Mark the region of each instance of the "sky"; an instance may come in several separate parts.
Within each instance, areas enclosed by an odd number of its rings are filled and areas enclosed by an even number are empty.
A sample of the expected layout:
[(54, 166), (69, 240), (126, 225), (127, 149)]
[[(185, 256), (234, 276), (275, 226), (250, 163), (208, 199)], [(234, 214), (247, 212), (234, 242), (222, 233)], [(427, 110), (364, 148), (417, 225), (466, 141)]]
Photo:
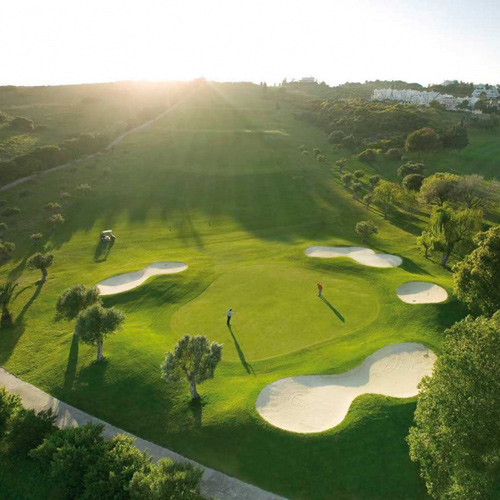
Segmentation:
[(500, 84), (500, 0), (488, 0), (264, 0), (25, 0), (0, 2), (0, 85), (48, 85), (133, 80), (189, 80), (199, 77), (217, 81), (246, 81), (274, 83), (310, 75), (330, 85), (380, 79), (416, 82), (426, 85), (454, 79), (478, 83)]

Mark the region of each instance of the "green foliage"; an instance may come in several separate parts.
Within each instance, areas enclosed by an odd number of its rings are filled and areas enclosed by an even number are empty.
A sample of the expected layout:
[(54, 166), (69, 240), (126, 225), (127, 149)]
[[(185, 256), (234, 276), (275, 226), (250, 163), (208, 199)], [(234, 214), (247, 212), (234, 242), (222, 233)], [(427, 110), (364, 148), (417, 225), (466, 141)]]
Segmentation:
[(466, 303), (471, 311), (476, 312), (490, 316), (500, 309), (500, 293), (498, 284), (500, 283), (500, 226), (495, 226), (484, 232), (478, 233), (475, 237), (474, 241), (476, 248), (460, 262), (454, 266), (454, 294), (462, 301)]
[(386, 156), (387, 157), (392, 160), (401, 160), (402, 155), (402, 151), (400, 149), (396, 148), (391, 148), (387, 150), (385, 154)]
[(87, 288), (83, 284), (79, 284), (65, 290), (58, 298), (56, 308), (58, 314), (68, 320), (73, 319), (82, 311), (92, 305), (97, 304), (101, 304), (100, 292), (97, 286)]
[(30, 235), (30, 238), (33, 243), (33, 246), (37, 246), (39, 241), (43, 238), (43, 234), (41, 233), (34, 233)]
[(34, 129), (34, 124), (32, 120), (22, 117), (15, 117), (10, 121), (9, 126), (14, 130), (24, 132), (32, 132)]
[(190, 386), (192, 400), (200, 397), (196, 389), (196, 385), (214, 377), (215, 370), (222, 357), (222, 345), (215, 342), (209, 343), (205, 336), (196, 336), (184, 335), (176, 345), (174, 351), (167, 352), (164, 364), (162, 366), (162, 377), (167, 381), (171, 381), (176, 382), (184, 379), (188, 381)]
[(463, 123), (453, 125), (442, 132), (441, 135), (440, 140), (443, 148), (448, 149), (452, 149), (461, 150), (465, 148), (469, 143), (467, 128)]
[(313, 154), (316, 159), (321, 153), (322, 153), (320, 149), (318, 148), (314, 148), (313, 150)]
[(424, 127), (409, 134), (406, 140), (405, 145), (405, 149), (410, 152), (415, 152), (420, 153), (434, 151), (439, 148), (439, 141), (436, 132), (433, 128), (428, 127)]
[(378, 183), (374, 189), (373, 194), (373, 200), (384, 208), (384, 218), (387, 219), (389, 211), (397, 202), (401, 196), (401, 188), (397, 185), (393, 183), (383, 180)]
[(481, 500), (487, 498), (497, 498), (499, 484), (500, 454), (500, 382), (498, 375), (498, 360), (500, 356), (500, 314), (495, 314), (491, 319), (470, 317), (456, 324), (450, 329), (442, 347), (442, 355), (437, 359), (432, 377), (427, 377), (421, 382), (419, 398), (415, 415), (415, 426), (410, 429), (408, 440), (412, 460), (418, 462), (429, 493), (432, 498), (454, 500)]
[(371, 220), (357, 222), (355, 229), (357, 234), (363, 237), (363, 243), (368, 244), (368, 237), (374, 234), (378, 234), (378, 226)]
[(379, 175), (373, 175), (375, 176), (370, 176), (369, 181), (371, 190), (372, 188), (372, 191), (379, 182), (380, 182), (381, 178)]
[(53, 264), (54, 256), (53, 254), (44, 255), (40, 253), (35, 253), (28, 261), (28, 268), (33, 270), (36, 269), (40, 270), (42, 274), (42, 282), (46, 280), (47, 276), (47, 269)]
[(339, 130), (334, 130), (336, 131), (332, 131), (329, 135), (328, 140), (331, 144), (341, 144), (342, 140), (345, 136), (344, 132), (343, 132)]
[(373, 200), (373, 195), (372, 193), (368, 193), (363, 197), (363, 201), (366, 205), (369, 208)]
[(56, 213), (49, 217), (48, 216), (47, 222), (53, 227), (59, 226), (65, 222), (65, 219), (63, 215), (59, 213)]
[(11, 242), (6, 242), (0, 239), (0, 257), (4, 259), (9, 259), (11, 255), (15, 250), (15, 244)]
[(0, 222), (0, 232), (2, 233), (8, 230), (9, 229), (7, 224), (3, 222)]
[(354, 173), (354, 177), (355, 175), (356, 179), (360, 179), (364, 177), (365, 173), (363, 170), (356, 170)]
[(425, 258), (429, 258), (432, 254), (433, 249), (434, 251), (435, 238), (431, 232), (427, 231), (423, 231), (421, 236), (417, 237), (417, 246), (421, 249), (423, 253)]
[(86, 183), (82, 183), (75, 188), (76, 193), (80, 196), (83, 197), (91, 193), (92, 191), (92, 189), (90, 185)]
[(456, 200), (457, 186), (460, 179), (458, 175), (447, 173), (437, 173), (425, 179), (422, 184), (419, 197), (421, 202), (441, 206), (446, 202), (451, 202)]
[(500, 197), (500, 187), (499, 183), (494, 181), (486, 182), (482, 176), (474, 174), (472, 175), (460, 176), (454, 190), (453, 197), (456, 201), (468, 208), (474, 208), (489, 209), (493, 208), (498, 204)]
[(2, 439), (5, 434), (7, 430), (8, 424), (11, 419), (15, 413), (19, 411), (22, 407), (20, 396), (9, 393), (3, 386), (0, 386), (0, 439)]
[(353, 174), (349, 173), (348, 173), (341, 175), (341, 182), (343, 183), (344, 187), (349, 188), (354, 180), (354, 178)]
[(170, 459), (161, 459), (156, 464), (152, 464), (148, 472), (137, 472), (133, 478), (130, 487), (130, 496), (132, 500), (203, 500), (200, 491), (200, 483), (203, 471), (186, 463), (175, 463)]
[(425, 164), (421, 163), (415, 163), (410, 161), (405, 163), (398, 168), (397, 173), (398, 176), (403, 178), (411, 174), (418, 174), (423, 175), (425, 170)]
[(51, 203), (47, 203), (44, 207), (44, 211), (45, 210), (49, 212), (56, 212), (56, 211), (61, 209), (62, 208), (60, 204), (55, 202), (49, 202)]
[(378, 154), (380, 153), (380, 150), (372, 149), (366, 149), (357, 155), (356, 158), (360, 161), (364, 163), (372, 164), (376, 159)]
[(105, 338), (119, 329), (125, 319), (124, 313), (114, 308), (105, 308), (99, 303), (95, 303), (79, 313), (76, 322), (75, 332), (83, 343), (97, 346), (97, 361), (103, 360), (102, 345)]
[(475, 209), (456, 209), (446, 204), (443, 206), (433, 208), (429, 224), (430, 230), (435, 239), (435, 248), (443, 252), (441, 263), (442, 266), (446, 266), (448, 260), (454, 250), (458, 247), (465, 249), (471, 245), (473, 236), (480, 230), (483, 219), (483, 211)]
[(2, 211), (1, 215), (5, 217), (12, 217), (20, 213), (22, 211), (17, 207), (7, 207)]
[(420, 189), (424, 180), (424, 176), (419, 174), (409, 174), (404, 177), (402, 181), (402, 184), (405, 189), (411, 191), (418, 192)]

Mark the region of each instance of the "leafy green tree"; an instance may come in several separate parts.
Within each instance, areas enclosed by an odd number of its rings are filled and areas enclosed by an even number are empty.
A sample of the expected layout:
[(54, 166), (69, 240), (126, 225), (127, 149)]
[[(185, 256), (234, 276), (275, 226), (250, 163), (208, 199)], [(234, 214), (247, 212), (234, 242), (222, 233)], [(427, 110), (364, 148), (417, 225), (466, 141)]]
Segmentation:
[(320, 149), (318, 148), (313, 148), (313, 154), (316, 159), (321, 153), (322, 153)]
[(366, 221), (361, 221), (357, 223), (355, 229), (357, 234), (363, 237), (363, 243), (368, 244), (368, 237), (374, 234), (378, 234), (378, 227), (371, 219)]
[(348, 173), (341, 175), (341, 181), (346, 188), (350, 188), (351, 185), (354, 179), (354, 178), (353, 174), (349, 173)]
[(3, 222), (0, 222), (0, 237), (4, 235), (2, 234), (7, 231), (8, 231), (9, 228), (7, 224)]
[(354, 175), (356, 179), (360, 179), (364, 177), (365, 173), (363, 170), (356, 170), (354, 173)]
[(338, 130), (334, 130), (329, 134), (328, 141), (332, 144), (340, 144), (345, 135), (342, 131)]
[(48, 223), (55, 229), (56, 227), (61, 225), (65, 222), (65, 218), (60, 214), (59, 213), (51, 216), (47, 219)]
[(468, 208), (476, 208), (489, 209), (494, 207), (499, 201), (500, 188), (498, 182), (486, 182), (482, 176), (475, 174), (471, 175), (461, 176), (458, 180), (454, 190), (453, 198), (458, 202), (464, 205)]
[(337, 160), (335, 164), (338, 168), (340, 174), (341, 173), (342, 174), (346, 164), (347, 160), (345, 157), (341, 157), (341, 158)]
[(103, 360), (103, 341), (109, 335), (117, 331), (121, 326), (125, 319), (124, 313), (114, 308), (105, 308), (99, 303), (95, 303), (78, 314), (76, 323), (75, 332), (79, 337), (82, 342), (91, 345), (97, 346), (97, 361)]
[(209, 344), (206, 336), (196, 336), (184, 335), (176, 345), (174, 351), (167, 352), (164, 364), (162, 366), (162, 377), (167, 381), (171, 381), (175, 382), (184, 379), (188, 381), (190, 385), (191, 396), (193, 400), (200, 398), (196, 386), (206, 380), (213, 378), (216, 367), (220, 361), (222, 356), (222, 345), (215, 342)]
[(363, 202), (366, 204), (367, 208), (369, 208), (373, 200), (373, 194), (371, 193), (367, 193), (363, 198)]
[(463, 209), (457, 210), (447, 204), (441, 207), (434, 207), (430, 220), (430, 228), (435, 239), (434, 248), (442, 252), (441, 266), (445, 267), (453, 251), (459, 246), (463, 247), (472, 243), (473, 236), (480, 230), (483, 219), (483, 214), (481, 210)]
[(440, 139), (443, 148), (448, 149), (452, 149), (461, 150), (465, 148), (469, 143), (467, 127), (464, 123), (458, 123), (460, 124), (455, 124), (450, 127), (443, 132)]
[(474, 239), (476, 247), (465, 259), (454, 266), (454, 292), (457, 297), (468, 305), (471, 311), (476, 312), (490, 316), (500, 309), (500, 226), (495, 226), (484, 232), (478, 233)]
[(203, 472), (202, 470), (187, 463), (176, 463), (169, 459), (161, 459), (156, 464), (152, 464), (148, 471), (140, 472), (135, 473), (130, 484), (130, 498), (133, 500), (176, 500), (180, 499), (185, 500), (202, 500), (203, 498), (200, 493), (200, 484)]
[(376, 175), (369, 177), (369, 180), (370, 188), (373, 192), (373, 190), (375, 187), (380, 181), (380, 176)]
[(47, 278), (48, 274), (47, 270), (53, 263), (54, 257), (52, 254), (44, 255), (40, 253), (37, 253), (31, 257), (28, 261), (28, 267), (33, 270), (36, 269), (40, 270), (42, 274), (41, 283), (45, 282)]
[(34, 125), (33, 121), (27, 118), (23, 117), (15, 117), (10, 121), (9, 126), (13, 129), (17, 131), (24, 132), (32, 132), (34, 129)]
[(363, 185), (359, 182), (355, 182), (352, 186), (353, 194), (353, 198), (356, 200), (358, 200), (360, 192), (361, 192)]
[(94, 304), (101, 304), (100, 292), (97, 286), (87, 288), (82, 284), (78, 284), (62, 292), (57, 301), (56, 308), (58, 314), (68, 320), (76, 318), (80, 312)]
[(424, 180), (421, 187), (419, 197), (421, 202), (441, 206), (446, 202), (451, 202), (456, 200), (457, 196), (457, 188), (460, 178), (458, 175), (447, 173), (436, 173)]
[(380, 150), (370, 148), (363, 151), (356, 156), (357, 159), (362, 162), (370, 165), (374, 163)]
[(415, 131), (408, 135), (405, 143), (405, 147), (407, 151), (412, 152), (416, 152), (419, 154), (436, 150), (439, 146), (439, 142), (438, 137), (435, 130), (429, 127), (425, 127)]
[(8, 424), (15, 413), (16, 413), (22, 409), (22, 405), (20, 396), (13, 394), (9, 393), (3, 386), (0, 386), (0, 439), (2, 439), (5, 434), (7, 430)]
[(43, 234), (41, 233), (34, 233), (30, 235), (30, 238), (33, 243), (33, 246), (37, 246), (39, 241), (43, 238)]
[(426, 259), (430, 257), (434, 248), (435, 242), (435, 238), (431, 232), (427, 231), (423, 231), (420, 237), (417, 237), (417, 245), (422, 251)]
[(6, 260), (9, 259), (11, 255), (15, 250), (15, 244), (11, 242), (6, 242), (0, 239), (0, 257)]
[(319, 163), (326, 163), (326, 159), (325, 155), (319, 154), (321, 155), (317, 155), (316, 158)]
[(406, 190), (418, 192), (420, 189), (424, 180), (424, 176), (419, 174), (409, 174), (403, 178), (402, 184), (403, 186)]
[(6, 327), (12, 326), (13, 321), (12, 314), (10, 311), (10, 303), (13, 297), (14, 291), (18, 285), (17, 283), (7, 282), (0, 286), (0, 305), (2, 309), (2, 313), (0, 322), (1, 326)]
[(47, 203), (44, 207), (44, 211), (45, 210), (48, 212), (55, 212), (61, 209), (61, 205), (59, 203), (53, 202), (49, 202), (51, 203)]
[(384, 211), (384, 219), (387, 219), (389, 211), (397, 202), (401, 195), (401, 188), (397, 185), (391, 182), (386, 181), (382, 180), (375, 188), (373, 192), (373, 200), (382, 206)]
[(497, 312), (491, 319), (480, 317), (476, 319), (469, 317), (453, 326), (444, 340), (441, 356), (437, 359), (432, 377), (425, 377), (420, 385), (420, 394), (415, 415), (415, 426), (411, 428), (408, 438), (411, 459), (418, 463), (431, 498), (453, 500), (480, 500), (497, 498), (500, 485), (500, 400), (500, 379), (498, 375), (498, 361), (500, 357), (500, 316)]
[(2, 211), (1, 215), (6, 217), (10, 217), (12, 218), (16, 215), (17, 215), (22, 211), (17, 207), (7, 207)]
[(392, 160), (400, 160), (402, 156), (402, 153), (400, 149), (395, 148), (391, 148), (387, 150), (385, 154), (386, 156), (387, 157)]
[(105, 450), (105, 443), (102, 433), (104, 428), (103, 424), (94, 424), (90, 423), (79, 427), (60, 429), (48, 436), (41, 445), (30, 452), (30, 456), (39, 461), (41, 465), (56, 481), (64, 493), (63, 498), (78, 498), (85, 492), (85, 476), (103, 454)]
[(421, 163), (415, 163), (410, 161), (405, 163), (398, 168), (397, 173), (398, 176), (403, 178), (411, 174), (418, 174), (423, 175), (425, 170), (425, 164)]

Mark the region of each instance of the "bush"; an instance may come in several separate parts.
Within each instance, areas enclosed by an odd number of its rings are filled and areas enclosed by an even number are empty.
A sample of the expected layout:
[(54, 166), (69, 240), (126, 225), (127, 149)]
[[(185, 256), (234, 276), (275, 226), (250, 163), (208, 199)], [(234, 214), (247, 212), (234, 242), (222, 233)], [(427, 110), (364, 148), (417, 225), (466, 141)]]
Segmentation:
[(355, 139), (354, 135), (351, 134), (344, 137), (341, 142), (342, 147), (351, 150), (355, 148), (359, 142)]
[(9, 229), (7, 224), (3, 222), (1, 222), (0, 225), (0, 233), (2, 233), (8, 230)]
[(4, 259), (9, 259), (11, 255), (15, 250), (15, 244), (11, 242), (5, 242), (1, 240), (0, 241), (0, 257)]
[(332, 131), (329, 135), (328, 140), (331, 144), (341, 144), (342, 140), (345, 136), (343, 132), (339, 130), (334, 130), (336, 131)]
[(401, 160), (402, 154), (401, 150), (396, 148), (392, 148), (388, 150), (387, 151), (385, 154), (389, 159), (394, 160)]
[(8, 217), (12, 217), (20, 213), (22, 211), (17, 207), (6, 207), (1, 213), (2, 216)]
[(348, 173), (341, 175), (341, 181), (346, 188), (350, 187), (354, 179), (354, 178), (353, 174), (349, 173)]
[(25, 132), (32, 132), (34, 129), (34, 124), (32, 120), (22, 117), (14, 117), (16, 118), (12, 119), (9, 125), (13, 130)]
[(60, 204), (59, 203), (49, 202), (51, 203), (47, 203), (44, 207), (44, 211), (45, 210), (49, 212), (53, 212), (62, 208)]
[(65, 222), (65, 218), (60, 214), (59, 213), (51, 216), (47, 219), (48, 223), (54, 227), (55, 227), (64, 223)]
[(365, 173), (363, 170), (357, 170), (354, 173), (354, 177), (355, 175), (356, 179), (362, 179), (360, 178), (364, 177)]
[(367, 149), (357, 155), (356, 158), (361, 162), (370, 164), (374, 162), (375, 161), (377, 156), (380, 151), (375, 149)]
[(90, 185), (86, 183), (85, 183), (78, 185), (75, 189), (75, 190), (80, 196), (84, 196), (90, 194), (92, 191), (92, 189)]
[(420, 189), (424, 180), (424, 176), (419, 174), (410, 174), (406, 176), (405, 176), (402, 182), (403, 187), (408, 190), (417, 192), (421, 190)]
[(10, 394), (4, 387), (0, 387), (0, 438), (2, 438), (7, 430), (8, 423), (14, 414), (22, 408), (21, 400), (18, 395)]
[(405, 163), (398, 168), (397, 173), (398, 176), (403, 178), (411, 174), (416, 174), (423, 175), (425, 170), (425, 164), (421, 163), (414, 163), (410, 161), (410, 162)]
[(369, 220), (367, 221), (361, 221), (357, 223), (355, 229), (357, 234), (363, 237), (363, 243), (367, 244), (368, 237), (374, 234), (378, 234), (378, 228), (373, 221)]

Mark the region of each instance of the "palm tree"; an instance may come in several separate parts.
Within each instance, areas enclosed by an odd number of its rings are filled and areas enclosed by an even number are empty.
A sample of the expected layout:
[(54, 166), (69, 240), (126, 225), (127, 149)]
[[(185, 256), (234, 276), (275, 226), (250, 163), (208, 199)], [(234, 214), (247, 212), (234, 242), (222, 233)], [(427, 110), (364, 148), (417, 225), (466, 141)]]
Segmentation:
[(1, 326), (6, 327), (11, 326), (13, 322), (12, 315), (9, 309), (10, 302), (12, 298), (14, 290), (18, 285), (18, 283), (8, 282), (0, 286), (0, 303), (2, 310), (1, 318), (0, 322)]

